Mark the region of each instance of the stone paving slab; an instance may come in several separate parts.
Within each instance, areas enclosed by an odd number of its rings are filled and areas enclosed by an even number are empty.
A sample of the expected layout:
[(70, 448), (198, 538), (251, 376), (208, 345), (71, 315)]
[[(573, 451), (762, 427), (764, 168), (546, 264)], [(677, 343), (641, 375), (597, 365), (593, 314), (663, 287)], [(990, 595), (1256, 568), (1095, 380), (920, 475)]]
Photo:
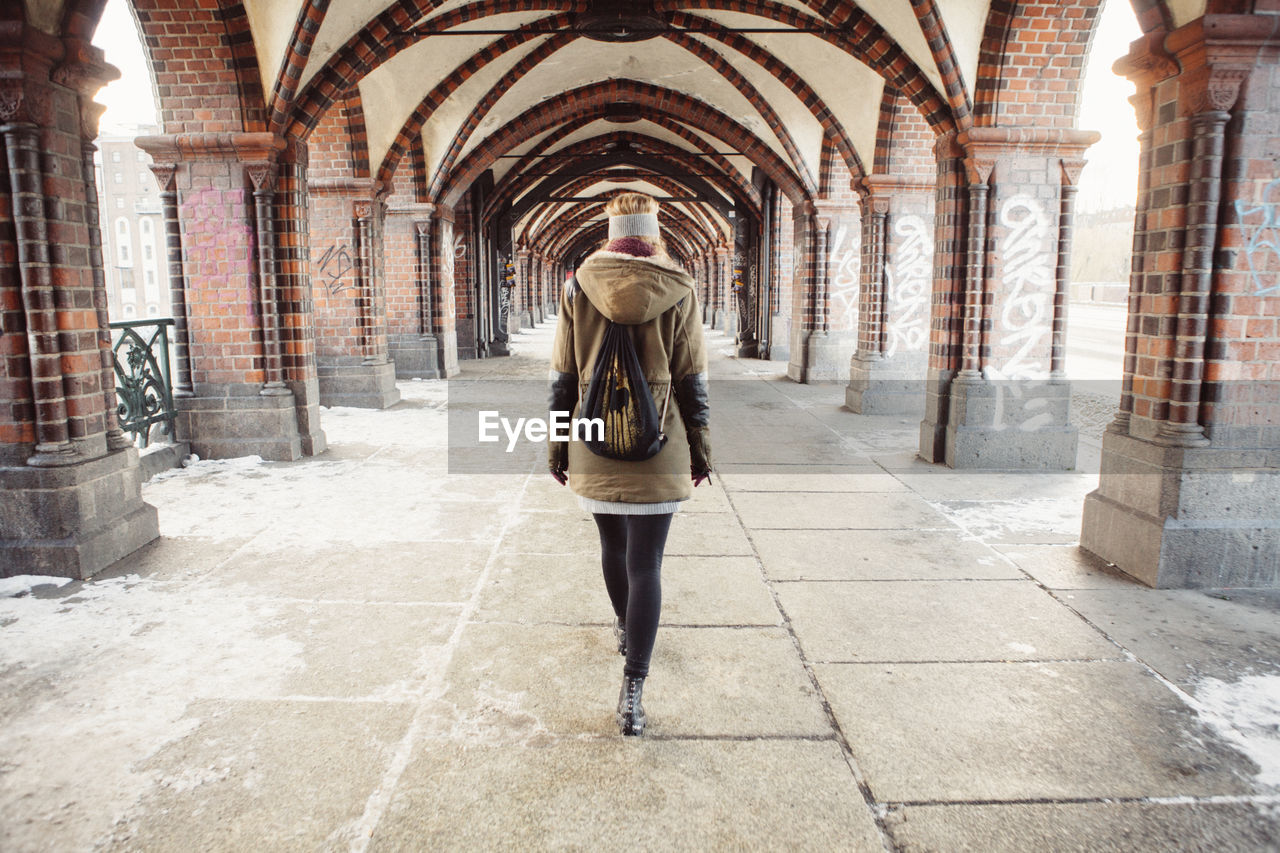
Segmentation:
[(1118, 659), (1124, 653), (1031, 581), (1021, 580), (972, 581), (794, 582), (774, 586), (808, 661), (987, 661)]
[(743, 850), (882, 851), (883, 845), (869, 809), (864, 805), (835, 741), (613, 741), (603, 742), (562, 742), (546, 747), (491, 747), (427, 740), (414, 755), (369, 846), (372, 851), (461, 849), (588, 850)]
[(1050, 589), (1070, 590), (1099, 588), (1104, 589), (1132, 589), (1140, 583), (1105, 563), (1099, 558), (1081, 549), (1076, 545), (1025, 545), (1001, 544), (994, 549), (1012, 561), (1023, 571)]
[(1127, 588), (1076, 590), (1062, 594), (1063, 601), (1171, 681), (1193, 690), (1206, 679), (1233, 681), (1250, 674), (1280, 678), (1280, 623), (1274, 606), (1257, 606), (1247, 591), (1217, 593), (1217, 597), (1190, 590), (1152, 590), (1135, 584)]
[(1098, 487), (1098, 473), (1066, 472), (1014, 472), (957, 470), (941, 467), (928, 473), (917, 473), (910, 470), (896, 472), (896, 476), (910, 489), (925, 499), (933, 501), (1008, 500), (1012, 499), (1027, 500), (1050, 498), (1057, 499), (1068, 495), (1082, 502), (1085, 495)]
[(911, 494), (888, 493), (860, 494), (780, 492), (770, 493), (747, 492), (734, 494), (732, 501), (745, 526), (752, 529), (951, 529), (952, 525), (926, 502)]
[(1251, 782), (1253, 764), (1200, 723), (1196, 713), (1137, 663), (1091, 662), (1087, 663), (819, 664), (813, 668), (877, 801), (914, 802), (1080, 798), (1085, 799), (1259, 794)]
[(833, 530), (807, 537), (788, 530), (752, 530), (750, 536), (770, 580), (892, 580), (915, 579), (1021, 579), (1024, 575), (987, 545), (958, 538), (952, 530)]
[[(503, 554), (496, 561), (474, 618), (478, 621), (575, 624), (608, 624), (614, 614), (604, 586), (598, 555), (564, 556)], [(758, 565), (752, 557), (668, 557), (664, 559), (662, 571), (662, 623), (682, 625), (777, 625), (781, 619), (768, 589), (762, 584)]]
[(906, 487), (890, 475), (879, 471), (864, 473), (837, 474), (825, 473), (801, 474), (732, 472), (724, 474), (721, 479), (726, 489), (731, 493), (748, 492), (885, 492), (905, 491)]
[(1155, 851), (1231, 851), (1235, 853), (1274, 851), (1280, 827), (1280, 806), (1262, 806), (1245, 803), (1110, 803), (914, 806), (892, 810), (885, 820), (893, 840), (905, 851), (954, 851), (958, 853), (1022, 853), (1035, 850), (1107, 851), (1111, 853), (1151, 853)]
[[(464, 601), (470, 596), (491, 551), (493, 543), (440, 541), (383, 544), (372, 542), (357, 554), (348, 549), (321, 547), (279, 549), (270, 541), (249, 546), (216, 571), (216, 577), (207, 579), (244, 594), (306, 599), (357, 599), (370, 602), (386, 601), (451, 603)], [(270, 533), (258, 539), (270, 539)]]
[[(444, 731), (481, 730), (488, 737), (525, 741), (557, 736), (617, 737), (615, 713), (623, 665), (609, 628), (475, 623), (466, 626), (447, 675), (443, 702), (455, 709), (453, 719), (436, 721)], [(643, 698), (653, 736), (828, 736), (832, 728), (786, 633), (778, 628), (666, 628), (660, 630)]]
[(120, 821), (102, 849), (114, 851), (214, 851), (339, 849), (338, 840), (347, 825), (359, 818), (413, 714), (409, 707), (356, 703), (278, 702), (201, 702), (189, 709), (194, 732), (150, 757), (140, 756), (140, 770), (151, 776), (154, 785)]
[(669, 533), (666, 551), (666, 556), (752, 556), (752, 550), (748, 539), (736, 515), (729, 513), (712, 513), (694, 514), (676, 514)]
[[(282, 695), (353, 698), (372, 697), (396, 699), (408, 695), (419, 687), (416, 668), (421, 655), (434, 655), (450, 636), (459, 615), (460, 605), (403, 605), (395, 603), (370, 604), (347, 602), (332, 603), (263, 601), (256, 604), (265, 611), (259, 621), (264, 634), (275, 634), (298, 647), (297, 668), (288, 674), (279, 689)], [(351, 631), (352, 624), (361, 626), (358, 631)]]

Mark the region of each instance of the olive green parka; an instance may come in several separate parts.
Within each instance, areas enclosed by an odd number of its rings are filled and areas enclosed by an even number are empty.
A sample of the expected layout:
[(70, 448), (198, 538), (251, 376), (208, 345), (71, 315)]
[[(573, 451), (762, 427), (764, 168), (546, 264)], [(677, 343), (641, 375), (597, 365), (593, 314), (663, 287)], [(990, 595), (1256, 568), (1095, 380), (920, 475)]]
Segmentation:
[(692, 487), (691, 474), (711, 471), (706, 371), (707, 362), (695, 282), (684, 270), (666, 258), (645, 258), (601, 250), (588, 257), (575, 273), (578, 289), (568, 282), (560, 299), (557, 331), (551, 359), (551, 410), (578, 413), (579, 402), (584, 399), (609, 320), (629, 327), (657, 411), (661, 415), (669, 387), (673, 390), (662, 426), (668, 440), (658, 455), (640, 462), (616, 460), (593, 454), (581, 441), (548, 442), (550, 470), (568, 472), (570, 486), (577, 495), (600, 501), (632, 503), (654, 503), (689, 499)]

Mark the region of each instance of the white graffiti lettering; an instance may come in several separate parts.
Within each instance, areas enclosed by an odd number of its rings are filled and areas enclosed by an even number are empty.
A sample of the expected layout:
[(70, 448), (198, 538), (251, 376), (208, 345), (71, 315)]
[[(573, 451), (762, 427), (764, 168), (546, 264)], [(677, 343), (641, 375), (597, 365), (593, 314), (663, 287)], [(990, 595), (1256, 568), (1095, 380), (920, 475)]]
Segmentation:
[(892, 262), (885, 265), (887, 315), (888, 313), (886, 356), (891, 357), (899, 351), (911, 352), (924, 350), (928, 339), (928, 301), (933, 261), (933, 241), (923, 218), (917, 215), (907, 215), (899, 218), (893, 226), (893, 233), (899, 239), (892, 253)]
[(1014, 422), (1023, 430), (1034, 430), (1052, 423), (1053, 415), (1045, 410), (1049, 402), (1033, 392), (1049, 378), (1042, 353), (1036, 352), (1051, 328), (1051, 312), (1054, 283), (1052, 263), (1047, 243), (1049, 225), (1040, 201), (1018, 194), (1006, 200), (1000, 210), (998, 223), (1009, 230), (1000, 247), (1002, 293), (997, 298), (1002, 302), (998, 342), (1004, 356), (1002, 366), (987, 365), (984, 370), (986, 378), (996, 383), (996, 406), (994, 425), (999, 430)]
[(830, 276), (829, 299), (831, 314), (831, 328), (838, 330), (851, 330), (857, 328), (860, 268), (859, 248), (851, 223), (842, 220), (835, 231), (830, 246), (831, 272)]

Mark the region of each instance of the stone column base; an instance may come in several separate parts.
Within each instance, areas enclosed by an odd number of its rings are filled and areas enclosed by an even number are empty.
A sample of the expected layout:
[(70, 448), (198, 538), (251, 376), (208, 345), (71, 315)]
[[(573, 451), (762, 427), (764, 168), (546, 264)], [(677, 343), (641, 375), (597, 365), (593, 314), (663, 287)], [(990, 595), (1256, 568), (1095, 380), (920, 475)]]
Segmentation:
[[(177, 398), (177, 435), (190, 443), (193, 452), (205, 459), (230, 458), (257, 455), (268, 461), (293, 461), (304, 455), (294, 392), (286, 389), (278, 395), (268, 396), (260, 394), (261, 385), (232, 385), (228, 386), (198, 386), (196, 396)], [(324, 433), (319, 433), (322, 445)]]
[(60, 467), (39, 468), (26, 466), (0, 467), (0, 492), (5, 496), (0, 512), (0, 576), (39, 575), (87, 579), (159, 537), (157, 509), (141, 499), (141, 474), (137, 449), (127, 448), (96, 459)]
[(846, 378), (849, 363), (856, 346), (856, 332), (812, 332), (802, 336), (795, 343), (788, 366), (788, 375), (794, 382), (805, 383), (819, 381), (840, 380)]
[(400, 401), (400, 394), (395, 385), (396, 365), (390, 361), (372, 364), (354, 360), (323, 358), (318, 358), (318, 378), (321, 405), (329, 407), (338, 406), (379, 409), (384, 409)]
[(1161, 588), (1204, 588), (1243, 587), (1280, 588), (1280, 462), (1275, 451), (1243, 451), (1206, 448), (1167, 447), (1119, 433), (1104, 434), (1100, 487), (1085, 498), (1080, 546), (1149, 586)]
[(846, 406), (853, 412), (866, 415), (923, 417), (925, 408), (927, 353), (901, 353), (891, 358), (854, 355), (850, 362), (850, 380), (846, 390)]
[(534, 320), (532, 311), (525, 309), (520, 312), (520, 329), (531, 329), (535, 322)]
[(439, 343), (434, 335), (400, 335), (389, 338), (389, 348), (394, 366), (395, 379), (431, 379), (442, 378)]
[(1078, 439), (1078, 430), (1069, 424), (1070, 384), (1065, 382), (970, 379), (959, 377), (951, 383), (950, 411), (945, 436), (945, 460), (949, 467), (963, 469), (1071, 470), (1075, 467)]

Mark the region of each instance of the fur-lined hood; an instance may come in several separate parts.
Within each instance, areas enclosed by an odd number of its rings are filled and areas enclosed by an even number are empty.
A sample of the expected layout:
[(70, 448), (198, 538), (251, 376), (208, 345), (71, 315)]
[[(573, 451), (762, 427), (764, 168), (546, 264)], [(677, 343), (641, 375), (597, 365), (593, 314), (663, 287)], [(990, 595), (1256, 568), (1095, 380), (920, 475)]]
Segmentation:
[(694, 280), (686, 271), (668, 258), (639, 257), (623, 253), (601, 250), (588, 257), (577, 270), (576, 278), (584, 294), (600, 313), (614, 322), (627, 325), (637, 325), (653, 319), (677, 304), (680, 300), (696, 292)]

